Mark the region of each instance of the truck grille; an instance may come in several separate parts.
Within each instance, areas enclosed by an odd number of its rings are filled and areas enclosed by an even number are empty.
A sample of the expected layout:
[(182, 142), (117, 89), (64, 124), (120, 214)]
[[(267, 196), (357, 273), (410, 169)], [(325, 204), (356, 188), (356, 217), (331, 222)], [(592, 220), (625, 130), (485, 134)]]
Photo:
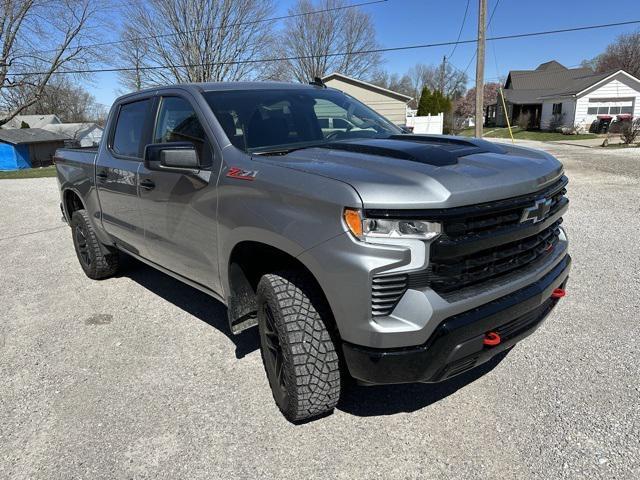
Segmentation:
[[(568, 206), (566, 191), (567, 178), (563, 177), (551, 186), (529, 195), (472, 206), (447, 209), (418, 211), (414, 210), (390, 211), (370, 210), (365, 213), (369, 218), (402, 217), (439, 221), (443, 227), (443, 233), (431, 246), (429, 266), (424, 270), (407, 274), (401, 282), (401, 275), (394, 276), (397, 282), (405, 284), (404, 290), (397, 289), (401, 296), (407, 288), (420, 288), (429, 287), (443, 295), (498, 278), (540, 261), (552, 253), (559, 240), (562, 217)], [(374, 308), (373, 312), (390, 312), (397, 303), (400, 297), (390, 303), (391, 296), (387, 296), (385, 306), (392, 309)]]
[(532, 263), (551, 253), (558, 241), (559, 233), (560, 219), (538, 234), (518, 241), (502, 245), (464, 256), (440, 259), (435, 254), (430, 263), (427, 279), (431, 287), (438, 292), (446, 293), (488, 280), (513, 271)]

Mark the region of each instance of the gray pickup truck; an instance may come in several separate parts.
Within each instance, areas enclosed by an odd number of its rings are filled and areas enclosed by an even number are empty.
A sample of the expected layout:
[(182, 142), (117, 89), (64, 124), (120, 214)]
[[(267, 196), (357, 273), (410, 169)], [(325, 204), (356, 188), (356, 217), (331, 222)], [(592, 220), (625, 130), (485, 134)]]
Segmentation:
[(568, 206), (562, 164), (545, 152), (473, 139), (408, 134), (345, 93), (317, 85), (274, 83), (203, 83), (159, 88), (122, 96), (113, 106), (98, 150), (60, 149), (55, 157), (64, 219), (69, 223), (79, 262), (88, 277), (99, 280), (116, 274), (122, 253), (130, 255), (218, 299), (227, 306), (229, 327), (234, 334), (258, 324), (262, 358), (274, 399), (287, 419), (297, 421), (327, 413), (335, 407), (346, 379), (369, 385), (414, 382), (438, 382), (474, 368), (533, 333), (563, 295), (570, 267), (567, 238), (560, 224)]

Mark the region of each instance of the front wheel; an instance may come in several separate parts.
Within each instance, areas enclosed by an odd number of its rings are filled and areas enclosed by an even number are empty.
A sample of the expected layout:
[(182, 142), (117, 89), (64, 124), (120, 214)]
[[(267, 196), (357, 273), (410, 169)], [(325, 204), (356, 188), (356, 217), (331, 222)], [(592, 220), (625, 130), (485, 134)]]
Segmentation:
[(295, 422), (318, 416), (333, 410), (339, 400), (341, 383), (338, 354), (328, 328), (319, 311), (323, 310), (318, 303), (317, 287), (295, 273), (265, 274), (258, 283), (257, 296), (258, 319), (262, 359), (276, 404), (288, 420)]

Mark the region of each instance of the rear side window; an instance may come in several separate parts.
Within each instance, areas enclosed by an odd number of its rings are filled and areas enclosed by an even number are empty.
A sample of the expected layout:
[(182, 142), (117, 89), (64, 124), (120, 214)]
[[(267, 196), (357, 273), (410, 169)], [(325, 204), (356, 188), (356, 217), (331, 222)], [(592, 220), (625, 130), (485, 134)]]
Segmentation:
[(122, 105), (120, 108), (114, 134), (112, 149), (116, 153), (123, 156), (138, 157), (140, 156), (142, 136), (150, 100), (147, 99)]

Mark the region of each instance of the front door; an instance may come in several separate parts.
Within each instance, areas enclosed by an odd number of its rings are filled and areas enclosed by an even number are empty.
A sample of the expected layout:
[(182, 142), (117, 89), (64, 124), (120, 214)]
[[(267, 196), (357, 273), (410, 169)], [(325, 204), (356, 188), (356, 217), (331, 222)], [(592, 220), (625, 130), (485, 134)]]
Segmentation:
[(140, 205), (144, 222), (147, 259), (215, 291), (220, 291), (217, 258), (217, 236), (216, 219), (217, 195), (215, 186), (216, 176), (212, 174), (214, 154), (211, 143), (206, 134), (195, 108), (187, 98), (180, 96), (165, 96), (160, 99), (151, 143), (190, 142), (194, 144), (198, 153), (201, 167), (199, 171), (151, 171), (142, 166), (139, 172), (140, 190)]
[(96, 182), (102, 215), (103, 228), (110, 234), (119, 245), (132, 252), (140, 255), (144, 255), (144, 228), (139, 206), (138, 191), (138, 170), (142, 164), (142, 148), (146, 142), (145, 135), (150, 116), (152, 100), (148, 98), (120, 105), (109, 127), (111, 133), (107, 142), (101, 147), (96, 166)]

